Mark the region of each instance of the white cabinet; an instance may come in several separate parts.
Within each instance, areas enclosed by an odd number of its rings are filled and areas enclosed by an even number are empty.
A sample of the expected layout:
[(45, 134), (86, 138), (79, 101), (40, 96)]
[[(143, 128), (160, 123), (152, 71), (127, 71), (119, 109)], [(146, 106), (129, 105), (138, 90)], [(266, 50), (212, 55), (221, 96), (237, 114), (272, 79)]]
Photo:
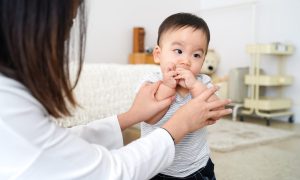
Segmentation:
[[(254, 114), (261, 117), (265, 118), (267, 121), (267, 125), (270, 125), (270, 118), (278, 116), (289, 116), (289, 121), (293, 123), (293, 114), (290, 110), (292, 103), (291, 99), (282, 96), (282, 88), (293, 83), (293, 77), (285, 74), (282, 63), (284, 57), (292, 54), (294, 50), (292, 46), (284, 44), (278, 43), (273, 43), (271, 44), (257, 44), (247, 45), (246, 50), (250, 54), (251, 58), (251, 64), (249, 72), (245, 77), (245, 84), (247, 84), (249, 88), (249, 96), (244, 101), (243, 107), (245, 108), (242, 112), (242, 114)], [(263, 55), (272, 55), (272, 58), (274, 58), (274, 62), (278, 63), (278, 74), (274, 75), (267, 75), (261, 73), (260, 61), (262, 60)], [(270, 88), (274, 87), (279, 88), (281, 93), (277, 93), (276, 97), (265, 97), (261, 95), (261, 87)]]

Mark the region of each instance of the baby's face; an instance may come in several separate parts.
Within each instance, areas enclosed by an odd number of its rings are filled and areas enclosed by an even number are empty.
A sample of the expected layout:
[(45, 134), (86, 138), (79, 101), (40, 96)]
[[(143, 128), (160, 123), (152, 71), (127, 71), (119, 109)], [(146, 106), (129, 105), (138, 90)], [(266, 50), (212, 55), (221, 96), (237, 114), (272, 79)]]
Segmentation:
[(170, 62), (176, 65), (176, 69), (178, 67), (190, 70), (195, 76), (200, 73), (201, 68), (205, 58), (205, 53), (207, 50), (207, 39), (205, 33), (201, 30), (196, 30), (190, 27), (179, 28), (181, 29), (172, 30), (168, 31), (162, 35), (160, 42), (160, 46), (157, 46), (154, 50), (154, 58), (155, 62), (160, 63), (162, 71), (167, 67)]

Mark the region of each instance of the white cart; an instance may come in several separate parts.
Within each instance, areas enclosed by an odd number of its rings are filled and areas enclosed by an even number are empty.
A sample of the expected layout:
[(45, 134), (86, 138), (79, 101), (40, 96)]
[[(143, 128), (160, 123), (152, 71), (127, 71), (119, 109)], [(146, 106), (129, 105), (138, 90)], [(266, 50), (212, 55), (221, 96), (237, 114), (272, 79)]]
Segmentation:
[[(293, 123), (293, 114), (290, 110), (292, 103), (291, 99), (286, 98), (282, 96), (283, 87), (292, 84), (294, 78), (285, 74), (284, 69), (284, 62), (283, 58), (287, 55), (291, 55), (294, 51), (293, 46), (279, 43), (273, 43), (271, 44), (257, 44), (247, 45), (246, 50), (251, 56), (251, 64), (249, 74), (245, 76), (245, 84), (247, 84), (249, 88), (249, 97), (245, 98), (243, 106), (244, 110), (243, 109), (242, 114), (249, 115), (256, 115), (265, 119), (267, 124), (270, 125), (270, 120), (272, 117), (285, 116), (289, 116), (289, 122)], [(260, 69), (260, 61), (262, 55), (273, 55), (278, 61), (278, 75), (271, 75), (261, 74)], [(277, 95), (274, 97), (266, 97), (262, 96), (260, 91), (261, 87), (272, 88), (276, 87), (277, 91)], [(241, 116), (239, 120), (243, 120), (243, 116)]]

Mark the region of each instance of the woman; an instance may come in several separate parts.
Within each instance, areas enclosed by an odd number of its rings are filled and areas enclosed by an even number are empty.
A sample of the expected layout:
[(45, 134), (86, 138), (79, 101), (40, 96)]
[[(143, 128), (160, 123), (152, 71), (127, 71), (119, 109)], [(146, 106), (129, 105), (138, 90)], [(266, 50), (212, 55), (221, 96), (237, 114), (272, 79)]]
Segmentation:
[[(161, 101), (157, 101), (154, 96), (159, 84), (144, 84), (138, 93), (130, 110), (122, 114), (93, 122), (87, 125), (66, 129), (61, 128), (51, 121), (51, 116), (56, 117), (70, 116), (69, 108), (76, 107), (76, 101), (73, 96), (72, 91), (79, 77), (83, 56), (85, 28), (84, 3), (76, 0), (33, 0), (29, 1), (17, 0), (0, 0), (0, 141), (0, 179), (139, 179), (137, 180), (148, 179), (170, 165), (174, 156), (174, 143), (178, 143), (185, 135), (207, 125), (215, 123), (211, 119), (229, 114), (231, 110), (214, 110), (229, 103), (229, 100), (216, 101), (209, 103), (205, 101), (218, 89), (211, 88), (200, 95), (181, 108), (168, 122), (147, 136), (123, 147), (121, 131), (135, 124), (149, 119), (169, 106), (174, 96)], [(79, 65), (77, 79), (74, 86), (69, 80), (69, 40), (70, 28), (77, 13), (78, 8), (79, 28)]]

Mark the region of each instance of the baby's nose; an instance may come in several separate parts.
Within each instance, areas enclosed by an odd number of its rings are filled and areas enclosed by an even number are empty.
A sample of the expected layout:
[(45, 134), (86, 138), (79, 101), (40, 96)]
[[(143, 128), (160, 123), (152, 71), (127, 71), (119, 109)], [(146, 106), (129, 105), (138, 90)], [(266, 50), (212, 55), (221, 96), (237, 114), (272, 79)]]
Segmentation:
[(177, 68), (189, 69), (190, 65), (189, 67), (189, 64), (185, 63), (180, 63), (176, 65), (176, 69)]
[(179, 64), (186, 65), (186, 66), (190, 66), (190, 61), (188, 57), (184, 57), (186, 58), (182, 58), (179, 62)]

